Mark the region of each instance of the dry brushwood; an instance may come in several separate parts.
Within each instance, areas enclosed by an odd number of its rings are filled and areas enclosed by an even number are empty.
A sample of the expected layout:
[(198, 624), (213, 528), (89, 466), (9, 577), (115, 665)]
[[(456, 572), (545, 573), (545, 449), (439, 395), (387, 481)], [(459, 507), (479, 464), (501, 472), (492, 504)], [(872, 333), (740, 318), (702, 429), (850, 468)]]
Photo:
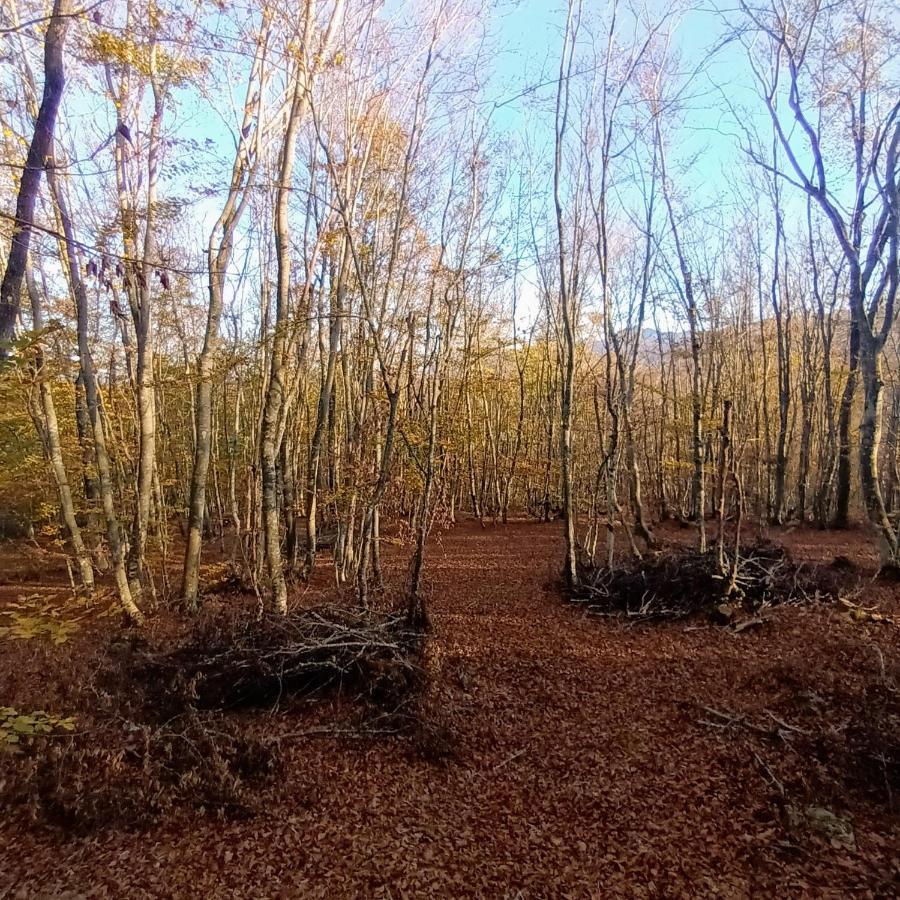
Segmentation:
[(174, 650), (142, 654), (133, 661), (132, 673), (159, 709), (171, 708), (173, 703), (209, 710), (272, 706), (297, 694), (311, 693), (335, 687), (354, 692), (383, 708), (400, 703), (420, 679), (421, 634), (405, 627), (402, 618), (360, 609), (325, 607), (283, 615), (270, 614), (257, 621), (240, 620), (224, 624), (217, 618), (200, 623), (188, 642)]
[(406, 729), (414, 739), (422, 726), (416, 702), (424, 681), (422, 636), (405, 628), (401, 617), (369, 611), (327, 607), (255, 620), (210, 615), (199, 620), (188, 638), (179, 647), (148, 648), (143, 641), (114, 644), (85, 693), (93, 721), (83, 730), (52, 742), (45, 750), (5, 760), (0, 768), (0, 796), (6, 802), (29, 806), (36, 818), (80, 832), (102, 825), (148, 826), (182, 806), (230, 817), (252, 815), (259, 800), (257, 786), (278, 768), (280, 742), (245, 713), (254, 708), (271, 708), (296, 696), (324, 695), (339, 689), (376, 710), (380, 721), (392, 725), (391, 734)]
[(705, 553), (693, 551), (663, 551), (652, 557), (624, 561), (612, 568), (581, 565), (579, 589), (569, 598), (584, 605), (593, 614), (625, 617), (641, 620), (682, 618), (698, 612), (713, 612), (726, 601), (752, 614), (768, 606), (794, 602), (833, 601), (838, 599), (844, 586), (844, 578), (833, 568), (817, 567), (796, 563), (784, 547), (770, 542), (759, 542), (740, 550), (736, 568), (732, 559), (726, 559), (724, 568), (713, 549)]
[(855, 792), (893, 813), (897, 812), (897, 798), (900, 793), (900, 693), (891, 671), (880, 656), (877, 663), (870, 661), (857, 664), (855, 683), (837, 679), (829, 686), (817, 684), (814, 690), (810, 685), (809, 674), (800, 668), (800, 682), (788, 670), (787, 689), (773, 701), (774, 709), (745, 702), (746, 710), (721, 709), (702, 704), (685, 704), (696, 707), (696, 723), (708, 729), (739, 737), (763, 770), (768, 781), (784, 796), (788, 788), (795, 798), (824, 799)]
[(19, 760), (19, 776), (10, 782), (6, 800), (26, 804), (36, 819), (76, 832), (87, 832), (98, 827), (115, 826), (142, 828), (156, 823), (180, 807), (190, 807), (231, 819), (251, 816), (257, 807), (258, 787), (278, 768), (278, 757), (274, 743), (249, 734), (239, 723), (191, 711), (165, 722), (152, 723), (104, 717), (91, 730), (48, 743), (45, 752)]

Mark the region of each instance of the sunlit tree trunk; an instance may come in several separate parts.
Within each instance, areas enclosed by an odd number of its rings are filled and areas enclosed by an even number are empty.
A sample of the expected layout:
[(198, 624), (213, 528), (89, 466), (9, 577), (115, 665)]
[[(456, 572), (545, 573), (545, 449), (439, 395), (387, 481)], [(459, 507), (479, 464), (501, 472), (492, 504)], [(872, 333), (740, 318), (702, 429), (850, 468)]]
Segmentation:
[(125, 613), (133, 621), (139, 624), (143, 623), (143, 615), (132, 597), (125, 566), (125, 550), (116, 514), (112, 470), (107, 450), (105, 430), (101, 412), (99, 392), (88, 336), (89, 327), (87, 297), (75, 238), (64, 195), (53, 171), (49, 168), (48, 177), (61, 229), (66, 270), (76, 309), (78, 351), (85, 392), (87, 410), (91, 425), (100, 492), (113, 571), (120, 602)]
[(18, 187), (14, 228), (2, 281), (0, 281), (0, 359), (7, 354), (6, 345), (13, 337), (20, 306), (22, 285), (26, 272), (36, 202), (44, 167), (52, 153), (53, 139), (57, 115), (65, 85), (64, 59), (63, 54), (65, 38), (71, 16), (72, 0), (55, 0), (44, 40), (44, 84), (42, 100), (34, 121), (34, 129)]
[(262, 88), (260, 71), (267, 40), (267, 29), (259, 37), (253, 68), (250, 75), (228, 193), (224, 206), (210, 234), (207, 251), (209, 305), (203, 345), (198, 360), (198, 382), (195, 409), (195, 429), (196, 435), (191, 475), (186, 545), (181, 588), (182, 601), (191, 609), (198, 606), (199, 572), (204, 518), (206, 510), (206, 492), (212, 442), (211, 430), (213, 374), (217, 351), (220, 343), (220, 325), (223, 308), (225, 281), (234, 243), (234, 236), (247, 205), (260, 150), (258, 143), (262, 111), (260, 100)]
[(31, 404), (33, 418), (45, 452), (60, 504), (61, 515), (67, 529), (78, 566), (82, 585), (88, 594), (92, 594), (94, 589), (94, 577), (91, 556), (84, 542), (77, 518), (66, 466), (64, 461), (55, 404), (51, 386), (51, 376), (45, 366), (44, 352), (40, 332), (45, 328), (41, 296), (30, 267), (26, 271), (26, 282), (31, 304), (32, 324), (38, 335), (35, 342), (33, 372), (38, 399)]

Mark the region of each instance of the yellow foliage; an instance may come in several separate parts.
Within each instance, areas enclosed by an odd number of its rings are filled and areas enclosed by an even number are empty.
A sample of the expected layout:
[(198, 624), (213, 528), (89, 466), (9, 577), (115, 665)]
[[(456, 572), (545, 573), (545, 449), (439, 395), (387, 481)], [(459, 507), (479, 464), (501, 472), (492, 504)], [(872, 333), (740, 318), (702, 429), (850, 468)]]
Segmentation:
[(0, 707), (0, 751), (18, 752), (21, 745), (37, 736), (48, 734), (58, 729), (70, 732), (74, 730), (75, 722), (74, 717), (63, 717), (49, 714), (41, 709), (28, 713), (21, 713), (13, 707)]
[[(129, 67), (148, 77), (151, 73), (150, 56), (150, 47), (144, 44), (140, 44), (128, 37), (123, 37), (105, 30), (100, 30), (93, 33), (89, 40), (89, 49), (99, 63), (113, 63)], [(156, 44), (155, 51), (155, 68), (160, 77), (170, 80), (175, 85), (183, 84), (203, 71), (203, 65), (196, 61), (176, 58)]]
[(20, 597), (18, 602), (9, 603), (0, 613), (0, 617), (7, 619), (7, 624), (0, 626), (0, 637), (15, 640), (30, 640), (36, 638), (46, 638), (57, 646), (67, 641), (78, 629), (78, 620), (68, 616), (66, 607), (54, 603), (38, 595), (28, 597)]

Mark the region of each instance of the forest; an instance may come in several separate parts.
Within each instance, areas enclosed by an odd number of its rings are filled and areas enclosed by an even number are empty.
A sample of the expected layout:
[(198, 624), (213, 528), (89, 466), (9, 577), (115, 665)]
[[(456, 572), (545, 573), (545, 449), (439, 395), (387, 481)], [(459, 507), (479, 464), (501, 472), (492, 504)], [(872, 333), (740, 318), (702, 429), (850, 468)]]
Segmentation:
[(900, 256), (900, 17), (890, 0), (223, 0), (0, 0), (0, 897), (607, 897), (894, 896), (900, 893), (900, 338), (896, 326)]

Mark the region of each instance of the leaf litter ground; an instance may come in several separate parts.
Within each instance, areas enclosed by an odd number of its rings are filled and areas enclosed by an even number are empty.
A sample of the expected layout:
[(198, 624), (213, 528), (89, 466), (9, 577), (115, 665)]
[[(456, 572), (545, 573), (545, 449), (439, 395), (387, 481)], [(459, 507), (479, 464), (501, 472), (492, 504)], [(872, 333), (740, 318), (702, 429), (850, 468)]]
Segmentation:
[[(422, 757), (406, 738), (361, 737), (355, 714), (335, 699), (312, 710), (279, 710), (251, 727), (282, 738), (280, 774), (259, 788), (259, 805), (252, 819), (220, 819), (185, 807), (147, 829), (98, 828), (80, 836), (32, 823), (10, 808), (0, 821), (0, 896), (176, 897), (671, 896), (895, 896), (900, 890), (896, 731), (899, 650), (897, 584), (873, 579), (876, 563), (864, 534), (797, 531), (779, 536), (796, 558), (827, 565), (839, 553), (858, 574), (860, 588), (848, 604), (791, 605), (763, 612), (761, 625), (739, 633), (695, 618), (654, 624), (598, 617), (560, 600), (556, 573), (561, 550), (558, 528), (521, 522), (495, 528), (468, 523), (434, 537), (430, 553), (432, 636), (427, 653), (432, 708), (451, 738), (453, 754), (437, 763)], [(5, 643), (0, 669), (0, 704), (72, 714), (72, 681), (110, 624), (108, 620), (49, 650), (33, 642)], [(332, 600), (326, 562), (300, 600), (306, 606)], [(399, 583), (406, 569), (406, 550), (389, 553), (390, 574)]]

